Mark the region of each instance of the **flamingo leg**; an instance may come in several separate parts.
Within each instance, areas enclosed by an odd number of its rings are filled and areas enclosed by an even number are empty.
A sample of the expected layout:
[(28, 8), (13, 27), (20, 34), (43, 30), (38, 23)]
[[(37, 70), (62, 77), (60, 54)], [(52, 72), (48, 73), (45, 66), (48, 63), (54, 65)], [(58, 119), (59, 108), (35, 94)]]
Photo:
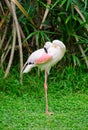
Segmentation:
[(45, 93), (46, 105), (46, 114), (50, 115), (54, 113), (48, 111), (48, 96), (47, 92), (48, 88), (47, 83), (48, 74), (46, 70), (45, 71), (45, 76), (44, 87)]

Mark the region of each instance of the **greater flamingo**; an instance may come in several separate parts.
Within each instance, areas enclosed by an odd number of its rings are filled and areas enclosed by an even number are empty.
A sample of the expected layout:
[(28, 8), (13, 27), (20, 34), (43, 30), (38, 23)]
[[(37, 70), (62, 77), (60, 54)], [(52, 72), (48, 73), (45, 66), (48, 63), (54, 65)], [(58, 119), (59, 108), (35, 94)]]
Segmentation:
[(59, 40), (55, 40), (51, 43), (52, 42), (47, 42), (45, 43), (44, 48), (38, 50), (32, 53), (29, 57), (23, 68), (23, 73), (28, 73), (32, 68), (37, 66), (38, 67), (42, 70), (45, 70), (45, 76), (44, 87), (45, 91), (46, 105), (46, 114), (53, 114), (53, 113), (48, 111), (48, 98), (47, 89), (48, 91), (47, 82), (47, 78), (50, 70), (52, 66), (56, 64), (57, 62), (61, 60), (65, 53), (66, 49), (65, 45)]

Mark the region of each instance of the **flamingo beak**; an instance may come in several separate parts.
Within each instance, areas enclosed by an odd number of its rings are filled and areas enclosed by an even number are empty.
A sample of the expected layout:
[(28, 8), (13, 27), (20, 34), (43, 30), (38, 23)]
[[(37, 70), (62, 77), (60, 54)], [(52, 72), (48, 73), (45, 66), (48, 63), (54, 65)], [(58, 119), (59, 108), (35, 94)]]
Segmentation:
[(45, 46), (44, 48), (45, 52), (48, 53), (47, 49), (46, 48)]

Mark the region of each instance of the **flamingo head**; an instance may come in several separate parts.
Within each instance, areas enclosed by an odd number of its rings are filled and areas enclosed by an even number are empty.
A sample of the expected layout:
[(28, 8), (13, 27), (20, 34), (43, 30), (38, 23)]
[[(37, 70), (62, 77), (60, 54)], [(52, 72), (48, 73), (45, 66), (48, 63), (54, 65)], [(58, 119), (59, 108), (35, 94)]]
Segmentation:
[(49, 49), (52, 45), (52, 43), (50, 42), (46, 42), (44, 46), (44, 48)]
[(63, 42), (59, 40), (53, 40), (52, 44), (53, 44), (54, 47), (58, 47), (59, 46), (61, 48), (65, 48), (66, 50), (66, 48)]
[(48, 53), (48, 49), (52, 46), (52, 43), (50, 42), (46, 42), (44, 46), (44, 49), (46, 53)]

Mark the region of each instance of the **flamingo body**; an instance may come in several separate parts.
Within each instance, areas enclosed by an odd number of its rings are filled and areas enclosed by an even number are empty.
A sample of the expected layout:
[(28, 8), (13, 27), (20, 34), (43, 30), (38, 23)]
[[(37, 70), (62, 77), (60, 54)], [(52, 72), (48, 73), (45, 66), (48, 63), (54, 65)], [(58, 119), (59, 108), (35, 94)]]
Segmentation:
[[(50, 71), (51, 67), (57, 63), (57, 62), (61, 60), (64, 55), (66, 49), (64, 45), (61, 41), (58, 40), (54, 40), (51, 44), (50, 43), (51, 42), (46, 42), (45, 46), (47, 49), (47, 54), (44, 49), (44, 48), (38, 50), (32, 53), (29, 57), (24, 67), (22, 68), (24, 68), (23, 73), (27, 73), (34, 67), (38, 66), (41, 70), (45, 70), (46, 69), (48, 73)], [(62, 48), (58, 43), (60, 43), (60, 41), (62, 46), (63, 44)], [(51, 45), (48, 46), (47, 43), (48, 44), (49, 44)], [(47, 48), (47, 47), (47, 46), (49, 47)]]
[(46, 113), (49, 114), (50, 114), (48, 111), (48, 105), (47, 90), (47, 80), (48, 74), (52, 66), (56, 64), (56, 63), (62, 59), (65, 53), (66, 49), (65, 45), (60, 41), (59, 40), (55, 40), (51, 43), (52, 42), (46, 42), (44, 46), (44, 48), (38, 50), (32, 53), (29, 57), (23, 68), (23, 73), (28, 73), (32, 68), (37, 66), (38, 67), (42, 70), (45, 70), (45, 77), (44, 86), (45, 90), (46, 104)]

